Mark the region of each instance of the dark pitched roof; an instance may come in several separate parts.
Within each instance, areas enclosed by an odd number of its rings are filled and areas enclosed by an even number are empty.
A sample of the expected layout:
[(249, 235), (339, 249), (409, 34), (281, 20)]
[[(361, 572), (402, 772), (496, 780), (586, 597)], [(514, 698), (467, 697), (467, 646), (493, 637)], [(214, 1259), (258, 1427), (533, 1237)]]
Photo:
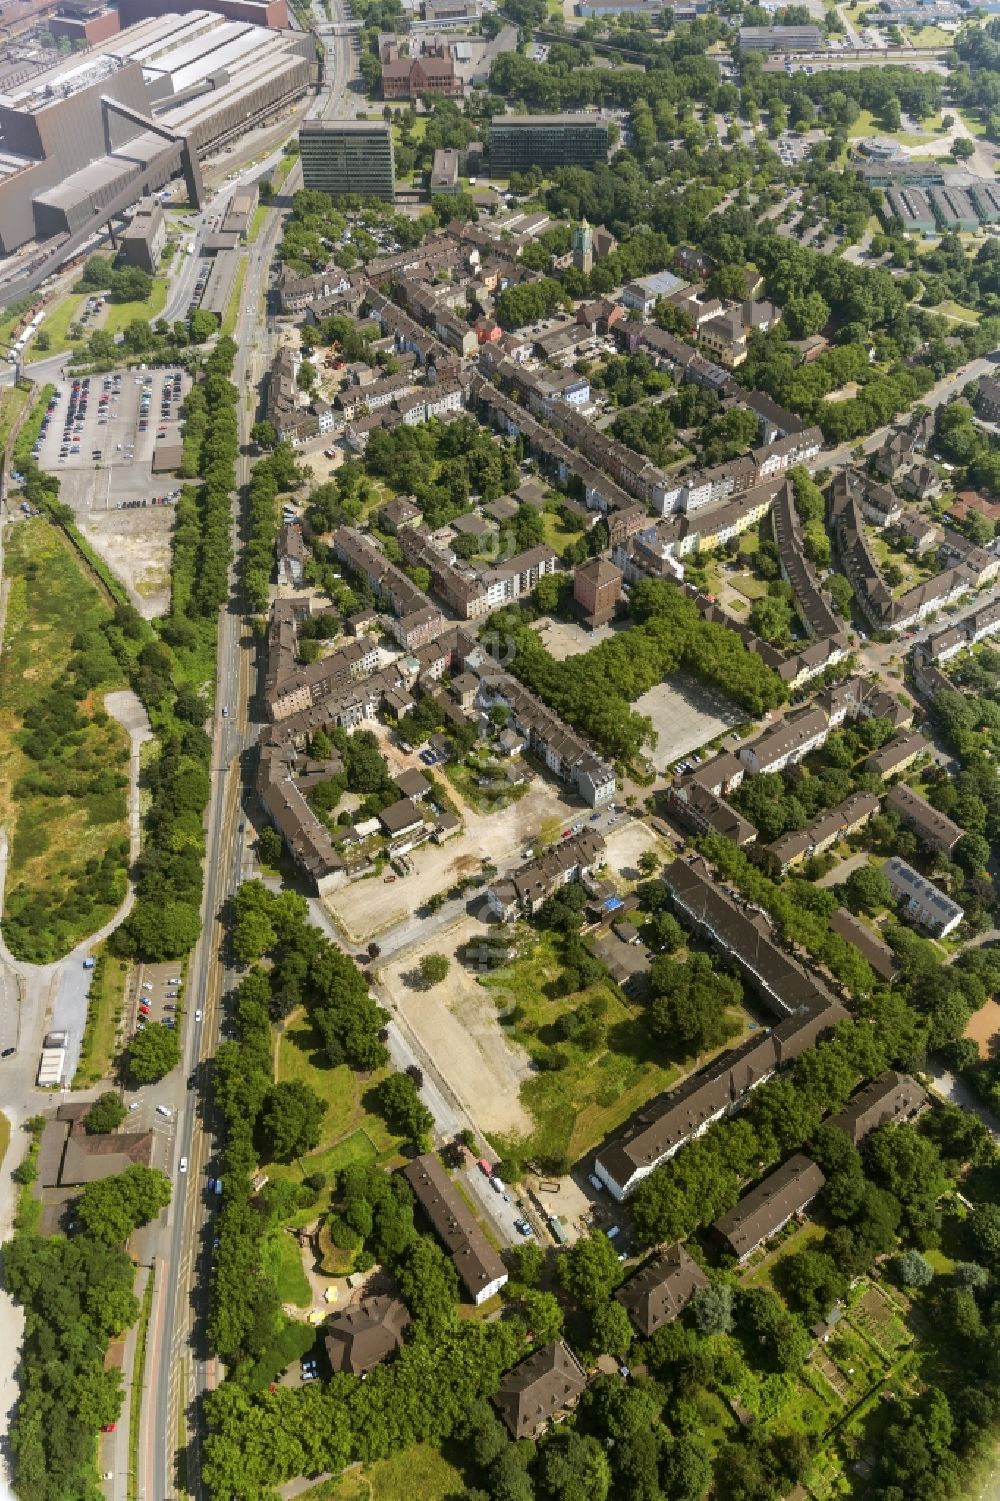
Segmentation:
[(614, 1295), (627, 1310), (638, 1332), (646, 1338), (677, 1318), (697, 1291), (709, 1285), (709, 1279), (681, 1244), (674, 1244), (661, 1251), (621, 1288)]
[(927, 1096), (921, 1086), (910, 1076), (889, 1069), (852, 1097), (845, 1109), (831, 1118), (828, 1123), (844, 1131), (856, 1147), (871, 1131), (884, 1123), (906, 1119), (913, 1114), (925, 1103)]
[(796, 1154), (767, 1177), (715, 1222), (712, 1228), (738, 1258), (744, 1259), (763, 1241), (776, 1232), (793, 1215), (802, 1211), (812, 1200), (825, 1184), (825, 1176), (817, 1165), (803, 1154)]
[(382, 810), (379, 816), (381, 822), (388, 833), (394, 835), (402, 832), (422, 822), (420, 812), (410, 798), (404, 797)]
[(897, 968), (892, 950), (884, 943), (858, 918), (841, 906), (832, 913), (829, 926), (839, 936), (854, 946), (866, 960), (877, 975), (884, 980), (891, 979)]
[(408, 1163), (403, 1172), (430, 1223), (450, 1254), (461, 1279), (472, 1296), (476, 1298), (491, 1284), (499, 1279), (506, 1281), (506, 1269), (498, 1254), (489, 1242), (471, 1211), (434, 1154), (428, 1153)]
[(400, 1300), (387, 1296), (367, 1298), (355, 1305), (336, 1311), (328, 1317), (325, 1343), (332, 1370), (361, 1374), (372, 1368), (400, 1348), (404, 1331), (411, 1322), (409, 1312)]
[(550, 1344), (537, 1351), (504, 1375), (494, 1400), (512, 1436), (516, 1439), (535, 1436), (555, 1416), (574, 1404), (586, 1387), (587, 1381), (583, 1368), (563, 1340)]

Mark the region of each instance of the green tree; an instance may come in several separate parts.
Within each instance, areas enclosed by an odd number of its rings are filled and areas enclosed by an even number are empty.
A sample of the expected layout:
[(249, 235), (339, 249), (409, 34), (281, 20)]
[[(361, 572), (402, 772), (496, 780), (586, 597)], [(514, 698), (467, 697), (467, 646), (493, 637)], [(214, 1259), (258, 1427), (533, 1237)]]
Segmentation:
[(893, 1273), (902, 1286), (920, 1288), (928, 1287), (934, 1278), (934, 1269), (924, 1256), (914, 1249), (908, 1249), (894, 1258), (892, 1265)]
[(892, 906), (892, 891), (886, 878), (880, 869), (866, 863), (858, 867), (850, 873), (844, 885), (844, 895), (847, 903), (853, 911), (873, 913), (884, 907)]
[(379, 1084), (376, 1091), (380, 1110), (393, 1130), (406, 1138), (420, 1151), (425, 1146), (433, 1123), (433, 1116), (421, 1100), (417, 1086), (412, 1078), (406, 1073), (392, 1073)]
[(137, 1226), (148, 1222), (169, 1204), (171, 1196), (170, 1181), (163, 1172), (133, 1163), (121, 1174), (88, 1184), (78, 1198), (76, 1206), (77, 1218), (88, 1233), (110, 1245), (123, 1246)]
[(451, 1259), (432, 1241), (424, 1236), (418, 1236), (403, 1254), (396, 1270), (401, 1293), (413, 1316), (430, 1330), (440, 1332), (453, 1325), (459, 1292), (458, 1277)]
[(448, 958), (440, 953), (430, 953), (421, 958), (419, 969), (421, 980), (425, 986), (431, 987), (441, 983), (447, 976), (450, 966)]
[(84, 1125), (87, 1134), (104, 1134), (114, 1131), (126, 1117), (127, 1111), (118, 1094), (113, 1091), (105, 1091), (92, 1105), (85, 1118)]
[(263, 1155), (266, 1161), (288, 1162), (311, 1151), (319, 1144), (326, 1106), (320, 1097), (303, 1081), (289, 1080), (273, 1085), (265, 1097), (258, 1126)]
[(179, 1064), (181, 1055), (179, 1041), (176, 1030), (159, 1023), (151, 1023), (132, 1038), (128, 1050), (128, 1070), (131, 1078), (137, 1085), (157, 1082)]
[(733, 1325), (734, 1291), (728, 1283), (714, 1282), (707, 1288), (698, 1289), (691, 1302), (691, 1316), (695, 1327), (701, 1335), (727, 1334), (731, 1332)]
[(622, 1272), (613, 1244), (603, 1231), (596, 1231), (576, 1241), (573, 1246), (560, 1254), (556, 1262), (556, 1274), (560, 1283), (571, 1297), (584, 1309), (594, 1310), (606, 1303), (622, 1278)]
[(557, 1501), (605, 1501), (609, 1494), (611, 1479), (609, 1462), (599, 1442), (592, 1436), (583, 1436), (575, 1430), (555, 1430), (541, 1445), (536, 1469), (538, 1496)]
[(260, 831), (258, 838), (258, 853), (262, 862), (273, 867), (278, 865), (282, 857), (284, 846), (280, 835), (275, 828), (269, 825)]

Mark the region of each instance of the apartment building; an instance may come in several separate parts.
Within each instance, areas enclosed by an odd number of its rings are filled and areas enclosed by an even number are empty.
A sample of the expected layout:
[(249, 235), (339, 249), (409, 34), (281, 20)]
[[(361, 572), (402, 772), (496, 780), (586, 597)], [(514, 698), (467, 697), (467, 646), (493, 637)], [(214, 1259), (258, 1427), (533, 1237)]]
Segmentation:
[(914, 922), (939, 938), (946, 937), (958, 927), (964, 918), (964, 910), (936, 886), (899, 857), (893, 856), (884, 863), (883, 871), (894, 894), (904, 902), (908, 914)]
[(802, 1215), (825, 1185), (825, 1176), (817, 1164), (803, 1154), (796, 1154), (767, 1177), (713, 1224), (713, 1234), (724, 1250), (736, 1257), (739, 1264), (745, 1262), (761, 1244), (775, 1235), (794, 1217)]
[(511, 921), (518, 915), (531, 915), (560, 887), (588, 875), (602, 863), (605, 847), (604, 840), (595, 830), (586, 829), (560, 842), (534, 859), (525, 863), (507, 879), (498, 882), (487, 889), (487, 903), (491, 912), (504, 921)]
[(754, 1036), (667, 1095), (645, 1107), (621, 1136), (602, 1146), (595, 1161), (595, 1172), (617, 1200), (628, 1197), (642, 1180), (715, 1121), (739, 1109), (754, 1088), (797, 1057), (848, 1014), (825, 985), (777, 946), (765, 918), (738, 905), (719, 885), (703, 862), (675, 860), (662, 875), (679, 917), (737, 967), (779, 1019), (772, 1031)]
[(887, 809), (897, 813), (905, 824), (916, 833), (921, 842), (930, 848), (939, 850), (950, 855), (963, 837), (965, 831), (944, 814), (932, 807), (920, 793), (903, 783), (899, 783), (890, 790), (885, 800)]

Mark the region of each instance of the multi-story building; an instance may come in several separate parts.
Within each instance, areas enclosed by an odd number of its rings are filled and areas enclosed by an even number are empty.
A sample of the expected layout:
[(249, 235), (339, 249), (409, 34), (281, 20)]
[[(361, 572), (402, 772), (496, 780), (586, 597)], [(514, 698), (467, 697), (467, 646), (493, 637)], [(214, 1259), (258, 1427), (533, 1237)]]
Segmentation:
[(902, 859), (894, 855), (883, 864), (883, 872), (893, 892), (905, 902), (908, 915), (918, 924), (938, 938), (946, 937), (958, 927), (964, 918), (964, 909)]
[(916, 833), (921, 842), (929, 847), (950, 855), (964, 836), (964, 830), (952, 820), (928, 803), (926, 799), (914, 789), (900, 782), (891, 789), (886, 798), (886, 807), (899, 815), (902, 821)]
[(336, 197), (350, 194), (378, 198), (391, 203), (395, 195), (394, 160), (391, 126), (384, 121), (340, 120), (315, 120), (305, 121), (298, 132), (304, 188), (321, 191)]
[(814, 1162), (803, 1154), (797, 1154), (768, 1176), (712, 1225), (713, 1232), (724, 1248), (742, 1263), (766, 1240), (778, 1233), (794, 1216), (802, 1214), (826, 1183), (825, 1175)]
[(802, 759), (825, 742), (831, 728), (828, 716), (819, 708), (806, 708), (798, 713), (787, 715), (784, 720), (751, 742), (740, 747), (739, 757), (754, 774), (781, 771), (787, 766)]
[(158, 201), (148, 197), (139, 202), (131, 220), (121, 236), (122, 256), (128, 264), (137, 267), (150, 275), (155, 275), (160, 268), (162, 251), (166, 243), (166, 224), (163, 211)]
[(607, 160), (609, 145), (609, 123), (596, 113), (545, 115), (506, 115), (494, 117), (490, 125), (488, 146), (491, 170), (500, 177), (522, 172), (533, 166), (548, 168), (562, 166), (591, 166)]
[(594, 558), (576, 569), (574, 580), (574, 600), (580, 608), (587, 622), (593, 629), (605, 624), (613, 618), (622, 592), (623, 575), (615, 565), (602, 558)]
[(778, 1070), (791, 1063), (848, 1014), (823, 983), (778, 947), (764, 918), (737, 905), (717, 883), (706, 866), (677, 859), (663, 874), (678, 915), (740, 970), (779, 1020), (771, 1031), (753, 1036), (644, 1110), (622, 1136), (600, 1148), (594, 1170), (617, 1200), (629, 1196), (641, 1181), (714, 1122), (739, 1109), (753, 1090)]

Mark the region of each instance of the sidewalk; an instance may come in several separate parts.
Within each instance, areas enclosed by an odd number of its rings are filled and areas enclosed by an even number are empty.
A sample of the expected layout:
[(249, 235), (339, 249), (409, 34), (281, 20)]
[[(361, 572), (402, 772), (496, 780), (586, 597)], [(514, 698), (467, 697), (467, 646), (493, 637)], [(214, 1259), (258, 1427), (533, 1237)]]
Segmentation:
[[(121, 1413), (114, 1434), (100, 1436), (99, 1469), (102, 1476), (109, 1470), (113, 1478), (101, 1485), (109, 1501), (127, 1501), (130, 1428), (133, 1377), (137, 1342), (141, 1319), (141, 1312), (135, 1323), (125, 1333), (122, 1369), (123, 1400)], [(141, 1307), (150, 1274), (149, 1266), (140, 1265), (137, 1269), (134, 1287), (135, 1295)]]

